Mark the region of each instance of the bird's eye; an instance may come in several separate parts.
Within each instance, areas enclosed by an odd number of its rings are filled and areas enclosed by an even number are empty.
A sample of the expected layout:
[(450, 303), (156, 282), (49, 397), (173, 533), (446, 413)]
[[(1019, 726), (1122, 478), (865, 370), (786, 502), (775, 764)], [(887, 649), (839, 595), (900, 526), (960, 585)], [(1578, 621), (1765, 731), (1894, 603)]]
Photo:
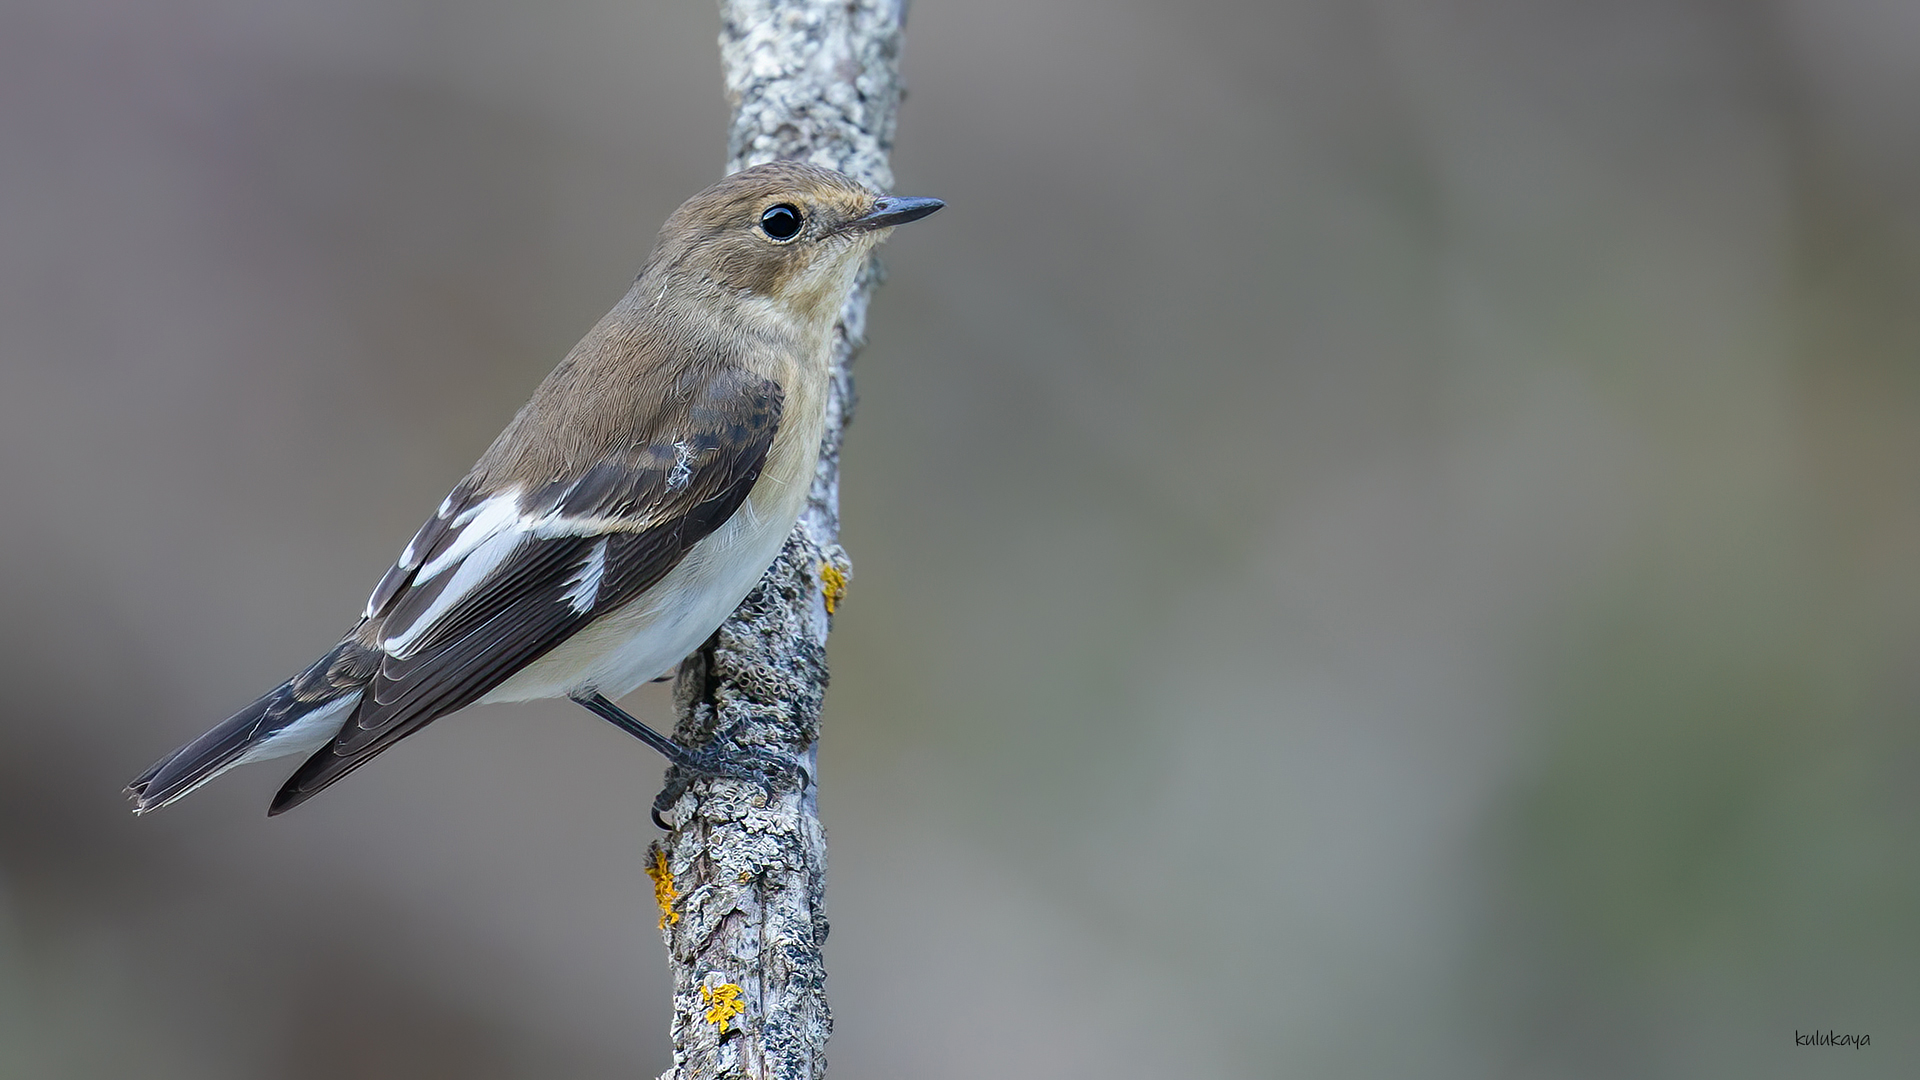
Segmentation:
[(778, 204), (766, 210), (762, 215), (760, 221), (761, 228), (771, 238), (777, 241), (791, 240), (801, 229), (803, 221), (800, 211), (790, 204)]

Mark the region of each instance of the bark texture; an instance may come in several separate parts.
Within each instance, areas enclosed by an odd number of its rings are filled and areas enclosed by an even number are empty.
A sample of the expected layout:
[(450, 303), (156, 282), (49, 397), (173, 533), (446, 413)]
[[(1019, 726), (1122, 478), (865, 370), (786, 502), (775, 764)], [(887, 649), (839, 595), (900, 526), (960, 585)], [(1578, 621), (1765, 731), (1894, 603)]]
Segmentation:
[[(808, 505), (777, 561), (735, 613), (677, 673), (677, 738), (685, 744), (777, 751), (803, 761), (806, 773), (773, 777), (766, 783), (687, 779), (670, 773), (659, 807), (674, 828), (648, 852), (674, 977), (674, 1065), (662, 1080), (749, 1077), (759, 1080), (814, 1080), (825, 1075), (824, 1047), (831, 1028), (821, 950), (828, 931), (824, 910), (826, 846), (813, 786), (819, 717), (827, 679), (825, 645), (832, 607), (843, 591), (850, 565), (838, 542), (838, 458), (853, 399), (849, 363), (863, 341), (866, 309), (877, 275), (871, 265), (849, 297), (835, 334), (836, 373), (822, 453)], [(898, 0), (723, 0), (720, 45), (732, 115), (727, 172), (777, 158), (800, 158), (840, 170), (883, 192), (891, 190), (890, 152), (900, 91), (897, 64), (905, 11)]]

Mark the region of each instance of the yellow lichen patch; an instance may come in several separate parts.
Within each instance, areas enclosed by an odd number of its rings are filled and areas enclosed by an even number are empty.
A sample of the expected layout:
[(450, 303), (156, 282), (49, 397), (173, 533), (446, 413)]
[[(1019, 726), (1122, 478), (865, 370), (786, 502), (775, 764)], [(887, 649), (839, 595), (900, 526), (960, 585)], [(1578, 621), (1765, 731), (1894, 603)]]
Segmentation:
[(680, 914), (672, 909), (678, 896), (664, 850), (656, 849), (654, 862), (646, 870), (654, 884), (657, 903), (662, 912), (658, 925), (662, 929), (671, 924), (676, 924), (680, 919)]
[(737, 984), (723, 984), (712, 988), (701, 986), (702, 1001), (711, 1005), (705, 1015), (706, 1020), (717, 1025), (719, 1035), (724, 1035), (728, 1029), (730, 1019), (745, 1012), (744, 1004), (739, 1000), (743, 989)]
[(820, 574), (826, 611), (830, 615), (834, 613), (838, 603), (845, 597), (847, 586), (847, 575), (831, 563), (822, 563), (820, 569)]

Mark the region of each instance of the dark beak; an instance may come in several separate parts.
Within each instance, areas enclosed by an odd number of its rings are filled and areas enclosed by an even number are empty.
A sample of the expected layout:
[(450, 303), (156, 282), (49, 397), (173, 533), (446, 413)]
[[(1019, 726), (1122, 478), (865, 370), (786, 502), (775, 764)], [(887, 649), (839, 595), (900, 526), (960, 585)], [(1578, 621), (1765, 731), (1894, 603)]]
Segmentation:
[(867, 214), (848, 223), (850, 229), (870, 230), (889, 227), (917, 220), (933, 213), (945, 205), (943, 201), (935, 198), (885, 197), (879, 199), (872, 210)]

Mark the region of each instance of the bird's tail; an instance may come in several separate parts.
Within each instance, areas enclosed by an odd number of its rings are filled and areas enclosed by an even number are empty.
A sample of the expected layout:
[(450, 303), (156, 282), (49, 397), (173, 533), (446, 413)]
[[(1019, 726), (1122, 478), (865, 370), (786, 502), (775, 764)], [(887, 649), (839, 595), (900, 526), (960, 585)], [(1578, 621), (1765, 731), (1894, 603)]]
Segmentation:
[(249, 762), (312, 752), (332, 740), (361, 697), (361, 686), (328, 687), (317, 694), (315, 674), (329, 663), (325, 659), (308, 672), (275, 689), (198, 738), (160, 759), (133, 781), (127, 789), (138, 815), (170, 804), (230, 768)]

